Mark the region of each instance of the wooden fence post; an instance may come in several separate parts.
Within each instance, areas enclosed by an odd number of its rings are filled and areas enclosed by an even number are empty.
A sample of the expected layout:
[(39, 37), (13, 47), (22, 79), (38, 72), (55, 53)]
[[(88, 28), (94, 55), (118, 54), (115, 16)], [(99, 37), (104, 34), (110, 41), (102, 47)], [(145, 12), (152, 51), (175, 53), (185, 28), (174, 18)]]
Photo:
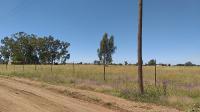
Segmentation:
[(8, 63), (6, 63), (6, 71), (8, 67)]
[(51, 71), (52, 73), (52, 69), (53, 67), (52, 68), (53, 65), (52, 63), (51, 65)]
[(73, 61), (73, 75), (75, 75), (75, 66)]
[(14, 65), (14, 74), (15, 72), (15, 63)]
[(167, 94), (167, 81), (163, 81), (163, 92), (166, 97)]
[(155, 86), (157, 86), (157, 67), (156, 58), (155, 61)]
[(35, 62), (35, 72), (37, 70), (37, 66)]
[(23, 63), (23, 73), (24, 71), (24, 61)]

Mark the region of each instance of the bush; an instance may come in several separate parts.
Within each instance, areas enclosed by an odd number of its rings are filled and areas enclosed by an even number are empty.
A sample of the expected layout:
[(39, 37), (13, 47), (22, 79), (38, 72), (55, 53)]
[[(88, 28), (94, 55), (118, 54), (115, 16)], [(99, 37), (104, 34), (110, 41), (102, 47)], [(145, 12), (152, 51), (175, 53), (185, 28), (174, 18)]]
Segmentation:
[(188, 111), (191, 112), (200, 112), (200, 103), (196, 103), (198, 104), (194, 104), (192, 108), (190, 108), (192, 109)]

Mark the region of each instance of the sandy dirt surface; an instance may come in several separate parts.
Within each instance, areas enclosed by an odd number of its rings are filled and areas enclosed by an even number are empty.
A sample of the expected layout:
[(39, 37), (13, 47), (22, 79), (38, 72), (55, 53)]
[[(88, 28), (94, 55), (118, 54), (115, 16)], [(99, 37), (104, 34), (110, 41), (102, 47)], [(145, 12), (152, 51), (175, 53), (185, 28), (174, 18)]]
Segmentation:
[(71, 88), (61, 86), (57, 86), (41, 83), (36, 81), (32, 81), (27, 79), (11, 78), (0, 77), (0, 112), (147, 112), (178, 112), (178, 110), (162, 106), (158, 106), (153, 104), (140, 103), (128, 101), (127, 100), (99, 93)]

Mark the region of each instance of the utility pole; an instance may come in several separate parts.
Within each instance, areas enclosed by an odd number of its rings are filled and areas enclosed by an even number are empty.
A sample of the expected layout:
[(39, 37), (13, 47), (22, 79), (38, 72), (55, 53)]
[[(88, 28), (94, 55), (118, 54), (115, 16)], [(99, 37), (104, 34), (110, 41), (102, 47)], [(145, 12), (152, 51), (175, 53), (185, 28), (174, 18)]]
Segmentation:
[(138, 80), (140, 92), (142, 94), (144, 93), (143, 80), (143, 74), (142, 63), (143, 65), (142, 56), (142, 17), (143, 9), (142, 11), (143, 4), (143, 0), (139, 0), (139, 11), (138, 15), (139, 13), (139, 17), (138, 20), (139, 18), (138, 29)]

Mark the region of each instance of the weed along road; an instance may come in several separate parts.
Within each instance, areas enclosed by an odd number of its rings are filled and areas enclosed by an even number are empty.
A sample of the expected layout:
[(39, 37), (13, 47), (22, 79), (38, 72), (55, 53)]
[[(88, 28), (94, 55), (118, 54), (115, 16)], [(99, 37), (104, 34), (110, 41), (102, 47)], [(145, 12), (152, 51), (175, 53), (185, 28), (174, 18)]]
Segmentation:
[[(0, 112), (130, 112), (153, 111), (174, 112), (178, 111), (178, 110), (160, 106), (156, 106), (156, 105), (131, 102), (130, 102), (126, 100), (111, 96), (93, 92), (82, 90), (74, 89), (72, 88), (71, 90), (61, 86), (56, 86), (42, 83), (25, 79), (13, 78), (4, 77), (0, 77)], [(65, 92), (67, 91), (71, 93), (72, 94), (64, 94), (64, 90)], [(96, 99), (95, 101), (94, 99), (95, 97)], [(92, 99), (91, 97), (93, 97), (93, 100)]]

